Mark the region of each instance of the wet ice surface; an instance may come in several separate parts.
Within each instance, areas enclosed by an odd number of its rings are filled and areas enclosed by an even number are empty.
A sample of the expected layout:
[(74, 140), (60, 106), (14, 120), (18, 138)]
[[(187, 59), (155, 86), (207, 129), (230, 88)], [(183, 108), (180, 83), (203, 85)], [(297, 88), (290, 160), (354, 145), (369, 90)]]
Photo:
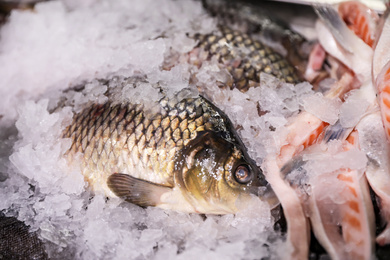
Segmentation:
[[(185, 63), (178, 64), (169, 71), (160, 70), (165, 58), (190, 51), (196, 43), (184, 35), (198, 32), (208, 33), (215, 28), (215, 21), (204, 12), (199, 2), (166, 0), (160, 1), (85, 1), (81, 4), (72, 0), (61, 2), (54, 1), (37, 5), (34, 11), (14, 12), (0, 31), (0, 63), (8, 65), (0, 70), (0, 94), (3, 98), (0, 104), (1, 149), (0, 158), (0, 209), (9, 215), (15, 215), (39, 233), (53, 259), (191, 259), (258, 259), (263, 258), (280, 259), (286, 250), (281, 233), (273, 231), (274, 220), (268, 206), (256, 199), (243, 211), (235, 215), (216, 216), (178, 213), (149, 207), (144, 209), (117, 199), (107, 199), (99, 194), (92, 194), (82, 176), (77, 162), (72, 165), (67, 164), (62, 156), (70, 145), (70, 140), (61, 139), (61, 132), (72, 120), (71, 104), (76, 112), (88, 101), (103, 103), (105, 87), (96, 80), (118, 76), (146, 75), (150, 84), (145, 85), (142, 92), (126, 92), (126, 87), (121, 98), (146, 102), (158, 100), (160, 96), (153, 88), (153, 83), (159, 82), (165, 94), (171, 95), (185, 88), (190, 88), (182, 95), (197, 95), (196, 87), (189, 85), (191, 71), (203, 95), (212, 101), (229, 116), (249, 151), (250, 156), (260, 165), (267, 154), (276, 152), (283, 145), (281, 141), (287, 133), (284, 127), (292, 117), (305, 108), (324, 120), (333, 123), (337, 121), (340, 108), (340, 103), (330, 101), (313, 92), (309, 83), (303, 83), (296, 85), (284, 84), (265, 74), (261, 74), (261, 86), (242, 93), (237, 90), (224, 90), (217, 87), (218, 83), (226, 80), (231, 76), (213, 60), (203, 63), (201, 68), (191, 68)], [(60, 90), (87, 83), (84, 93), (66, 94), (71, 102), (53, 113), (47, 112), (57, 106)], [(307, 160), (325, 164), (335, 159), (327, 154), (322, 159), (312, 157)], [(317, 103), (323, 104), (318, 110)]]
[[(217, 216), (203, 216), (196, 214), (186, 214), (154, 208), (144, 209), (117, 199), (107, 199), (99, 194), (92, 194), (84, 180), (77, 162), (70, 166), (61, 155), (70, 147), (70, 140), (61, 139), (62, 129), (72, 121), (71, 104), (77, 112), (85, 102), (105, 103), (101, 94), (106, 90), (96, 79), (118, 76), (146, 75), (151, 84), (159, 81), (166, 94), (170, 95), (188, 87), (189, 73), (185, 64), (179, 65), (168, 71), (159, 70), (165, 57), (170, 53), (183, 53), (193, 49), (195, 42), (185, 37), (185, 33), (208, 32), (215, 28), (215, 21), (205, 14), (198, 1), (158, 1), (115, 1), (85, 2), (81, 5), (74, 1), (45, 3), (37, 5), (34, 12), (13, 12), (1, 31), (0, 62), (8, 65), (1, 70), (0, 94), (4, 97), (0, 105), (2, 140), (0, 192), (0, 209), (8, 215), (17, 217), (38, 232), (45, 245), (50, 256), (54, 259), (161, 259), (226, 258), (230, 259), (276, 257), (281, 254), (277, 249), (282, 245), (281, 235), (273, 231), (274, 220), (268, 206), (256, 199), (243, 211), (235, 215)], [(78, 92), (69, 98), (73, 103), (52, 113), (47, 112), (56, 107), (60, 90), (85, 83), (89, 96)], [(151, 86), (144, 86), (142, 92), (123, 93), (122, 98), (135, 99), (145, 102), (158, 100), (159, 96)], [(242, 113), (242, 101), (237, 99), (234, 113), (229, 111), (232, 117)], [(243, 127), (249, 131), (246, 141), (251, 137), (250, 126), (247, 120), (243, 120)], [(193, 88), (184, 93), (182, 97), (198, 94)], [(250, 121), (257, 115), (257, 107), (249, 107), (255, 112), (247, 117)], [(210, 72), (211, 77), (215, 78), (218, 72)], [(226, 95), (232, 96), (241, 94), (233, 92)], [(252, 148), (253, 156), (257, 152)]]
[[(71, 115), (67, 109), (51, 114), (47, 113), (47, 99), (37, 103), (29, 102), (19, 108), (20, 117), (16, 124), (19, 131), (19, 139), (14, 146), (15, 150), (10, 159), (15, 168), (8, 180), (1, 184), (1, 209), (6, 209), (10, 215), (14, 211), (19, 211), (18, 218), (39, 232), (49, 251), (49, 255), (55, 259), (103, 259), (168, 259), (192, 259), (200, 256), (208, 258), (228, 258), (233, 259), (246, 257), (253, 258), (275, 254), (276, 244), (270, 246), (264, 245), (274, 234), (270, 230), (273, 220), (268, 209), (256, 199), (247, 210), (234, 215), (204, 217), (196, 214), (187, 214), (153, 208), (144, 209), (117, 199), (106, 200), (101, 194), (92, 197), (84, 182), (79, 169), (66, 164), (61, 155), (69, 146), (69, 140), (54, 141), (60, 137), (63, 122), (69, 122)], [(32, 130), (33, 122), (36, 128)]]
[[(154, 71), (158, 71), (166, 52), (170, 47), (178, 51), (187, 51), (193, 47), (196, 42), (187, 40), (183, 41), (183, 30), (189, 33), (198, 32), (208, 32), (214, 28), (214, 21), (202, 13), (201, 5), (186, 2), (179, 4), (168, 1), (164, 1), (157, 5), (154, 1), (135, 2), (119, 1), (114, 4), (104, 1), (98, 4), (93, 1), (88, 1), (83, 4), (90, 2), (90, 7), (79, 6), (75, 3), (55, 1), (36, 5), (35, 12), (27, 11), (23, 12), (15, 11), (11, 14), (10, 21), (2, 27), (0, 53), (1, 51), (0, 63), (7, 64), (1, 71), (2, 84), (9, 88), (1, 88), (0, 95), (9, 97), (0, 105), (0, 113), (8, 118), (17, 116), (15, 109), (8, 108), (22, 96), (28, 98), (43, 92), (50, 86), (60, 86), (66, 88), (83, 80), (91, 80), (95, 78), (104, 78), (107, 74), (121, 70), (131, 74), (138, 70), (147, 73)], [(75, 10), (69, 10), (68, 5), (72, 6)], [(160, 79), (160, 75), (156, 75), (155, 79)]]

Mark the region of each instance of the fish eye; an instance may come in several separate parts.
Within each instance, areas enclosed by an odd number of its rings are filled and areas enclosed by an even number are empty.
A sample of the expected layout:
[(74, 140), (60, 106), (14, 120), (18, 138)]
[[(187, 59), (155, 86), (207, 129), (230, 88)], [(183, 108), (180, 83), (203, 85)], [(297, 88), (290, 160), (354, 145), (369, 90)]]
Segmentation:
[(239, 165), (236, 169), (234, 175), (235, 178), (238, 183), (242, 184), (246, 184), (250, 182), (253, 178), (253, 174), (252, 172), (247, 165)]

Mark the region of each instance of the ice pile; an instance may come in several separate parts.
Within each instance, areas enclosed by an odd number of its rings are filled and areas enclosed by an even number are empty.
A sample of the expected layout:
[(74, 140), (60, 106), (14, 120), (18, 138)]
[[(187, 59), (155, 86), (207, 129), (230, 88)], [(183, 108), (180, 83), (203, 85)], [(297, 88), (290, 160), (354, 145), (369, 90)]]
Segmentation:
[(370, 103), (374, 103), (367, 99), (368, 97), (376, 95), (366, 95), (362, 96), (358, 91), (351, 91), (348, 97), (345, 102), (341, 105), (340, 110), (340, 122), (342, 126), (346, 128), (356, 126), (366, 112), (369, 107)]
[(228, 115), (238, 130), (252, 157), (256, 160), (259, 166), (268, 153), (277, 151), (283, 144), (279, 142), (281, 135), (285, 134), (285, 126), (288, 122), (288, 119), (297, 114), (302, 110), (303, 99), (315, 95), (310, 84), (306, 82), (295, 85), (281, 82), (269, 74), (261, 73), (259, 86), (254, 88), (250, 88), (247, 92), (243, 93), (236, 89), (230, 90), (222, 89), (218, 87), (218, 82), (222, 79), (226, 79), (225, 73), (227, 73), (224, 68), (219, 68), (215, 59), (208, 62), (203, 62), (200, 70), (192, 69), (201, 88), (200, 92), (214, 103)]
[[(69, 140), (59, 138), (64, 127), (68, 124), (72, 114), (68, 107), (51, 114), (47, 111), (48, 100), (42, 100), (36, 103), (29, 101), (19, 108), (19, 118), (16, 123), (19, 133), (19, 139), (14, 146), (15, 151), (10, 157), (14, 170), (6, 181), (1, 183), (0, 205), (10, 216), (18, 211), (18, 218), (39, 232), (40, 236), (46, 244), (50, 256), (54, 259), (168, 259), (194, 259), (199, 257), (236, 259), (245, 257), (254, 258), (261, 256), (277, 255), (276, 248), (281, 242), (278, 234), (272, 230), (273, 218), (268, 207), (255, 198), (248, 209), (235, 215), (217, 216), (203, 216), (195, 214), (187, 214), (153, 208), (144, 209), (117, 199), (107, 199), (100, 195), (93, 196), (87, 188), (78, 165), (67, 165), (61, 154), (69, 148)], [(271, 245), (271, 239), (277, 240)]]
[[(183, 62), (175, 65), (176, 60), (197, 44), (185, 34), (207, 33), (215, 29), (216, 22), (205, 13), (199, 1), (152, 0), (84, 1), (65, 0), (38, 4), (34, 11), (14, 11), (0, 32), (0, 64), (8, 64), (0, 70), (0, 141), (0, 210), (19, 219), (38, 231), (53, 259), (200, 259), (281, 259), (284, 251), (283, 235), (273, 230), (274, 219), (268, 206), (255, 199), (248, 209), (235, 215), (217, 216), (205, 216), (166, 211), (156, 208), (143, 208), (115, 199), (108, 199), (91, 193), (84, 181), (78, 164), (68, 165), (61, 155), (71, 146), (69, 140), (61, 139), (61, 133), (72, 119), (71, 105), (76, 111), (89, 101), (104, 103), (106, 99), (101, 95), (107, 88), (97, 80), (113, 77), (146, 76), (150, 85), (140, 86), (143, 90), (129, 96), (125, 89), (120, 98), (156, 101), (160, 96), (151, 86), (158, 82), (167, 96), (180, 91), (183, 97), (199, 94), (197, 88), (189, 84), (191, 76), (198, 83), (200, 93), (213, 102), (229, 116), (252, 156), (260, 166), (266, 154), (276, 152), (284, 143), (280, 142), (286, 134), (285, 125), (304, 108), (331, 123), (337, 122), (339, 113), (348, 118), (348, 110), (353, 112), (356, 102), (352, 99), (344, 105), (325, 99), (322, 95), (314, 93), (310, 84), (302, 83), (297, 85), (285, 84), (266, 74), (261, 74), (261, 85), (245, 93), (218, 88), (219, 83), (229, 79), (229, 73), (214, 60), (203, 62), (199, 69)], [(61, 93), (62, 90), (86, 83), (85, 92)], [(58, 104), (63, 94), (71, 102)], [(319, 160), (308, 158), (315, 170)], [(348, 154), (340, 159), (342, 164), (352, 158)], [(334, 159), (329, 155), (324, 164)], [(169, 63), (170, 71), (162, 70)]]
[[(7, 65), (1, 71), (0, 93), (3, 97), (0, 107), (1, 147), (6, 150), (1, 152), (0, 209), (8, 215), (16, 216), (39, 233), (52, 259), (195, 259), (199, 258), (232, 259), (271, 257), (278, 257), (278, 249), (282, 244), (281, 235), (273, 230), (274, 219), (271, 215), (269, 207), (257, 200), (244, 211), (236, 215), (216, 216), (203, 216), (195, 214), (185, 214), (153, 208), (144, 209), (117, 199), (107, 199), (99, 195), (92, 195), (84, 181), (78, 164), (67, 164), (61, 155), (71, 146), (69, 140), (61, 139), (61, 133), (73, 116), (69, 105), (77, 107), (90, 100), (100, 103), (105, 101), (101, 95), (106, 88), (95, 79), (118, 76), (146, 75), (151, 84), (158, 81), (166, 92), (177, 92), (189, 86), (189, 68), (184, 64), (176, 66), (169, 71), (161, 71), (163, 61), (173, 55), (188, 52), (197, 43), (186, 37), (186, 33), (202, 32), (207, 33), (215, 28), (215, 21), (206, 15), (198, 1), (113, 1), (60, 2), (56, 1), (38, 4), (34, 11), (14, 11), (0, 33), (0, 62)], [(62, 109), (56, 109), (60, 91), (87, 82), (86, 89), (89, 95), (82, 93), (72, 96), (73, 104), (62, 104)], [(155, 93), (143, 91), (129, 98), (158, 99)], [(181, 93), (185, 96), (197, 94), (193, 87)], [(239, 108), (240, 104), (232, 99), (233, 106)]]
[(146, 73), (159, 70), (165, 55), (170, 51), (184, 52), (193, 48), (196, 42), (185, 37), (185, 33), (204, 32), (210, 32), (215, 26), (215, 22), (204, 13), (200, 4), (189, 1), (176, 2), (167, 0), (159, 1), (149, 0), (145, 1), (116, 1), (112, 3), (108, 1), (53, 1), (36, 5), (34, 11), (13, 11), (8, 22), (1, 28), (0, 63), (5, 65), (0, 72), (1, 83), (0, 94), (3, 98), (0, 107), (0, 114), (7, 118), (13, 118), (17, 115), (13, 104), (23, 99), (28, 99), (42, 93), (49, 87), (66, 88), (77, 83), (81, 80), (91, 80), (97, 78), (104, 78), (109, 74), (120, 70), (125, 71), (129, 74), (139, 71)]

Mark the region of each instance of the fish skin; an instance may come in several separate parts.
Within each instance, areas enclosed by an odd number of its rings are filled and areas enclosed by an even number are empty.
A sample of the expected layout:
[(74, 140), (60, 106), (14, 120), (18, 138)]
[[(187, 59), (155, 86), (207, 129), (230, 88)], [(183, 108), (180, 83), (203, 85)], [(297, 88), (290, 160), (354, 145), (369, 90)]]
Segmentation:
[(372, 48), (350, 30), (338, 13), (332, 6), (323, 4), (314, 5), (314, 9), (320, 18), (316, 23), (316, 29), (318, 33), (319, 42), (326, 51), (328, 53), (337, 59), (356, 74), (359, 81), (363, 83), (371, 79), (371, 63), (373, 56), (373, 52)]
[(251, 87), (260, 82), (260, 73), (264, 72), (272, 75), (279, 79), (288, 83), (296, 83), (301, 82), (294, 67), (283, 57), (272, 49), (259, 41), (255, 40), (247, 34), (224, 26), (219, 26), (219, 30), (206, 35), (202, 34), (197, 34), (193, 36), (198, 42), (197, 48), (206, 52), (206, 57), (199, 56), (196, 62), (204, 60), (210, 60), (214, 57), (222, 64), (226, 66), (233, 78), (233, 82), (227, 84), (231, 89), (236, 88), (245, 93)]
[(377, 27), (376, 41), (372, 63), (372, 78), (373, 86), (375, 86), (377, 102), (374, 104), (379, 105), (380, 110), (364, 118), (357, 126), (359, 133), (364, 141), (362, 144), (362, 150), (366, 152), (368, 158), (370, 163), (367, 168), (366, 177), (372, 189), (379, 198), (380, 212), (382, 219), (386, 224), (385, 229), (376, 237), (376, 242), (381, 246), (390, 244), (390, 191), (389, 187), (390, 179), (389, 160), (390, 156), (389, 133), (390, 130), (388, 116), (389, 112), (388, 99), (388, 95), (390, 59), (390, 55), (388, 48), (390, 41), (390, 9), (389, 6), (381, 17)]
[(286, 23), (270, 15), (268, 11), (259, 6), (241, 1), (215, 0), (202, 0), (203, 6), (210, 14), (218, 19), (220, 24), (232, 26), (237, 25), (242, 29), (242, 31), (248, 34), (261, 34), (275, 41), (279, 41), (283, 44), (289, 42), (289, 46), (298, 45), (306, 41), (304, 37), (291, 29)]
[[(115, 91), (109, 88), (105, 94), (109, 100), (103, 104), (91, 103), (74, 115), (73, 121), (64, 131), (63, 138), (71, 138), (72, 144), (67, 154), (68, 160), (73, 160), (81, 153), (83, 175), (95, 191), (101, 191), (111, 198), (121, 194), (128, 201), (143, 206), (158, 206), (163, 208), (187, 212), (218, 214), (234, 213), (239, 210), (240, 204), (245, 206), (245, 200), (251, 198), (251, 194), (259, 195), (259, 189), (267, 185), (261, 170), (248, 155), (243, 144), (226, 115), (202, 96), (182, 99), (178, 98), (179, 94), (169, 98), (165, 97), (152, 106), (141, 103), (117, 102)], [(245, 167), (253, 178), (240, 185), (234, 175), (240, 166)], [(129, 78), (124, 81), (123, 86), (134, 84), (142, 79)], [(137, 192), (133, 192), (125, 184), (136, 187)]]
[(307, 41), (303, 36), (289, 27), (287, 23), (277, 18), (262, 6), (241, 1), (215, 0), (202, 0), (203, 6), (212, 16), (216, 17), (219, 25), (226, 26), (236, 29), (247, 34), (254, 39), (261, 41), (264, 44), (272, 47), (273, 51), (281, 54), (284, 59), (295, 68), (295, 72), (301, 81), (304, 77), (309, 56), (308, 48), (312, 48), (312, 44)]
[[(373, 255), (375, 251), (374, 238), (375, 223), (373, 206), (371, 200), (368, 184), (363, 170), (352, 169), (348, 168), (340, 168), (334, 171), (323, 173), (312, 177), (310, 181), (311, 190), (311, 194), (306, 205), (307, 209), (306, 211), (310, 213), (310, 218), (315, 236), (328, 253), (332, 259), (373, 259)], [(355, 129), (347, 138), (343, 140), (343, 146), (342, 151), (346, 152), (351, 150), (360, 151), (360, 146), (358, 133)], [(331, 183), (337, 188), (333, 190), (323, 183)]]

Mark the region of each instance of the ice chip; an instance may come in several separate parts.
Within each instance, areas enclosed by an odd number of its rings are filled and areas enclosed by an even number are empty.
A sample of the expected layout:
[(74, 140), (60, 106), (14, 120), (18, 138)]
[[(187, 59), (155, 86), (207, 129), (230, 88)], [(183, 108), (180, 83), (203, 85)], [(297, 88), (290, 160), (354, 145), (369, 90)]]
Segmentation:
[(302, 156), (303, 160), (307, 162), (304, 166), (307, 172), (311, 175), (320, 175), (326, 173), (330, 173), (336, 171), (340, 169), (363, 170), (366, 166), (368, 161), (365, 153), (356, 148), (351, 149), (346, 151), (343, 150), (342, 142), (337, 140), (333, 140), (330, 145), (325, 146), (330, 149), (325, 149), (319, 145), (314, 145), (310, 151), (305, 152)]
[(356, 126), (356, 125), (367, 110), (369, 104), (370, 103), (363, 98), (357, 97), (354, 95), (350, 95), (348, 99), (341, 105), (340, 110), (340, 122), (343, 127), (347, 128)]
[(59, 194), (54, 196), (48, 197), (43, 201), (36, 203), (34, 207), (37, 211), (45, 210), (51, 212), (48, 214), (52, 215), (57, 216), (64, 216), (69, 208), (71, 207), (70, 197), (64, 194)]
[(60, 183), (61, 189), (67, 194), (74, 194), (78, 195), (82, 193), (84, 190), (85, 186), (84, 177), (81, 173), (80, 171), (70, 171), (69, 173), (68, 171), (66, 178), (63, 178)]
[(295, 90), (297, 96), (301, 96), (305, 94), (311, 93), (312, 91), (313, 86), (308, 82), (303, 82), (299, 83), (294, 86), (294, 90)]
[(305, 96), (302, 100), (302, 105), (306, 111), (314, 115), (323, 121), (333, 125), (338, 119), (340, 110), (341, 102), (339, 99), (332, 99), (326, 98), (320, 93), (315, 93), (317, 94), (309, 95)]
[(160, 229), (146, 229), (142, 231), (140, 239), (140, 243), (141, 242), (158, 241), (163, 235), (163, 231)]

